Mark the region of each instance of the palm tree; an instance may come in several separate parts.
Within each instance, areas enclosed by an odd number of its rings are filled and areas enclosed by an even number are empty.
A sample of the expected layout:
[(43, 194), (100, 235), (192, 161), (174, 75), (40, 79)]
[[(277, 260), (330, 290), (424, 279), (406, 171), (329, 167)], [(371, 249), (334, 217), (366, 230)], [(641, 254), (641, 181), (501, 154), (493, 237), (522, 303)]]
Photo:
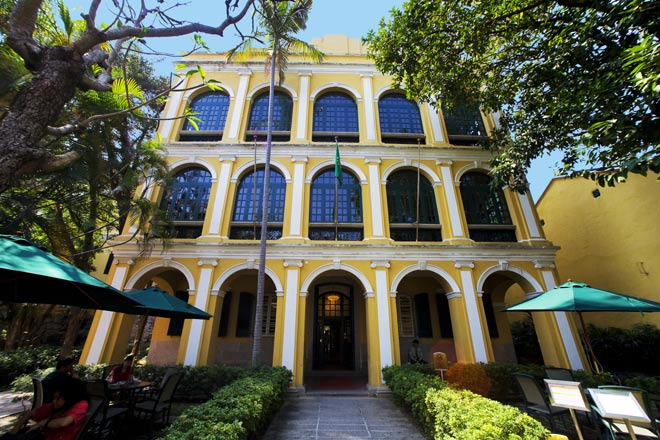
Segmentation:
[(316, 62), (322, 62), (323, 54), (312, 46), (294, 36), (298, 32), (305, 29), (308, 16), (312, 6), (312, 0), (261, 0), (257, 7), (258, 23), (261, 30), (258, 36), (264, 37), (266, 41), (266, 48), (253, 49), (251, 39), (245, 40), (227, 53), (228, 62), (235, 58), (242, 59), (251, 58), (254, 54), (266, 54), (266, 68), (270, 70), (270, 83), (269, 94), (266, 151), (262, 198), (262, 212), (260, 238), (260, 252), (258, 270), (256, 307), (253, 336), (252, 366), (257, 366), (257, 356), (261, 349), (261, 323), (263, 312), (262, 306), (264, 295), (267, 231), (271, 150), (272, 144), (272, 115), (274, 103), (275, 81), (275, 69), (279, 71), (279, 85), (283, 82), (289, 55), (294, 54), (300, 54)]

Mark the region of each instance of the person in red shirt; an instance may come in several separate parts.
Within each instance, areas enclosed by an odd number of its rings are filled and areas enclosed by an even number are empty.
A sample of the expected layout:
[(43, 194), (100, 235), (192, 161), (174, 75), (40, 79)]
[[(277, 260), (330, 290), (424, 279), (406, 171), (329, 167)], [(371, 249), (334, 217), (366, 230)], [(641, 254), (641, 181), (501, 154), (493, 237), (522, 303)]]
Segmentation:
[[(84, 398), (83, 384), (74, 378), (62, 382), (62, 386), (53, 393), (53, 401), (23, 414), (19, 419), (11, 433), (5, 435), (1, 439), (32, 440), (40, 439), (47, 440), (74, 440), (82, 426), (88, 410), (88, 402)], [(31, 418), (37, 422), (25, 430), (24, 426)]]
[(114, 367), (111, 371), (106, 380), (111, 383), (113, 383), (129, 381), (133, 379), (133, 360), (134, 358), (132, 354), (128, 354), (124, 359), (121, 365)]

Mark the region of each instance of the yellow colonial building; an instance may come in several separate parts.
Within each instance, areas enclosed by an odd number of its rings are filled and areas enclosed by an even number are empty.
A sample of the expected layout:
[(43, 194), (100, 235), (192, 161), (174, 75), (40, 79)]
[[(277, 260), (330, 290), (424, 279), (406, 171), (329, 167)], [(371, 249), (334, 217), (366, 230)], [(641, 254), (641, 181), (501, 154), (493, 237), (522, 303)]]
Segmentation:
[[(536, 203), (547, 237), (561, 247), (556, 256), (556, 262), (561, 281), (565, 281), (569, 278), (589, 284), (594, 287), (617, 292), (660, 302), (660, 188), (657, 174), (650, 173), (646, 176), (630, 174), (625, 182), (613, 187), (600, 187), (593, 181), (581, 178), (554, 178)], [(586, 321), (601, 327), (629, 328), (636, 323), (652, 324), (660, 327), (660, 313), (621, 313), (583, 313)]]
[[(361, 376), (372, 390), (382, 388), (381, 367), (406, 362), (411, 341), (417, 337), (428, 361), (434, 351), (444, 351), (453, 362), (516, 361), (509, 326), (510, 316), (500, 310), (556, 285), (555, 247), (545, 238), (530, 196), (505, 190), (489, 192), (489, 153), (477, 146), (498, 120), (466, 106), (448, 112), (412, 102), (372, 65), (359, 41), (336, 35), (311, 41), (327, 56), (321, 65), (293, 55), (284, 80), (275, 93), (269, 203), (265, 299), (256, 305), (257, 276), (269, 80), (261, 58), (242, 64), (227, 64), (224, 54), (196, 54), (183, 59), (192, 68), (200, 65), (221, 91), (200, 87), (200, 76), (190, 76), (180, 90), (171, 94), (159, 129), (174, 179), (167, 188), (150, 188), (146, 194), (166, 211), (177, 235), (164, 246), (157, 242), (145, 249), (140, 237), (116, 248), (107, 282), (125, 291), (155, 284), (213, 315), (210, 321), (155, 319), (147, 361), (161, 363), (249, 365), (256, 307), (262, 307), (260, 362), (285, 366), (294, 372), (293, 387), (303, 388), (320, 375)], [(546, 364), (583, 370), (584, 358), (575, 337), (574, 326), (564, 313), (535, 313), (534, 320)], [(98, 311), (82, 356), (84, 362), (116, 362), (125, 354), (135, 317)], [(197, 127), (181, 118), (189, 108), (202, 120)], [(116, 241), (128, 240), (132, 231), (128, 228)], [(334, 171), (339, 150), (341, 173)]]

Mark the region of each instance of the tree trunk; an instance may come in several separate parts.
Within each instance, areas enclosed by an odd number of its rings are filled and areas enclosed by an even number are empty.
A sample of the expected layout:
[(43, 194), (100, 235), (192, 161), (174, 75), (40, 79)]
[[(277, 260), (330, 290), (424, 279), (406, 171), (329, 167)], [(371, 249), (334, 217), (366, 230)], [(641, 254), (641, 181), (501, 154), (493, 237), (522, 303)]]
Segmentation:
[(68, 322), (61, 351), (61, 356), (71, 356), (80, 328), (82, 318), (85, 312), (82, 308), (72, 306), (70, 309)]
[(258, 355), (261, 350), (261, 324), (263, 313), (263, 302), (265, 286), (265, 275), (267, 232), (267, 225), (269, 210), (269, 191), (270, 169), (272, 138), (272, 115), (274, 104), (274, 79), (278, 42), (275, 41), (273, 47), (273, 55), (271, 61), (269, 95), (267, 136), (265, 166), (264, 173), (261, 228), (260, 243), (260, 253), (258, 269), (257, 291), (255, 317), (253, 336), (252, 366), (256, 368)]
[(42, 148), (41, 140), (46, 132), (47, 127), (55, 122), (66, 104), (72, 99), (84, 73), (84, 68), (81, 58), (72, 48), (56, 46), (44, 48), (44, 54), (35, 76), (28, 86), (19, 92), (11, 107), (0, 124), (0, 193), (10, 187), (15, 180), (41, 168), (51, 156), (46, 149)]
[(23, 326), (26, 319), (28, 306), (25, 304), (21, 304), (16, 306), (16, 313), (11, 321), (11, 323), (8, 329), (7, 338), (5, 345), (5, 351), (13, 351), (18, 347), (18, 343), (23, 330)]

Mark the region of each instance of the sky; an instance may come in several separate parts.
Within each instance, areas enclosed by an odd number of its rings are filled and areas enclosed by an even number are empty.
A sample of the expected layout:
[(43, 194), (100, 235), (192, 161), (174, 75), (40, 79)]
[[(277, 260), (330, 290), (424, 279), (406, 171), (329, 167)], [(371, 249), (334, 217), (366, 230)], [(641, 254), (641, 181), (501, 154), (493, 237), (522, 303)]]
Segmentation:
[[(341, 34), (353, 38), (361, 38), (371, 29), (376, 29), (382, 17), (389, 17), (389, 11), (394, 7), (401, 7), (403, 0), (316, 0), (313, 4), (306, 30), (297, 36), (306, 42), (315, 37), (320, 37), (330, 34)], [(185, 15), (186, 20), (199, 21), (209, 25), (224, 18), (224, 3), (217, 0), (192, 0), (176, 13), (177, 17)], [(534, 202), (538, 199), (553, 176), (552, 166), (557, 162), (556, 158), (545, 157), (534, 161), (528, 173), (528, 179), (530, 183), (530, 189)], [(231, 28), (225, 33), (225, 37), (217, 37), (203, 36), (205, 41), (212, 52), (223, 52), (238, 44), (237, 32)], [(189, 48), (192, 40), (191, 36), (173, 38), (155, 39), (154, 45), (157, 49), (171, 53), (179, 53)], [(173, 69), (174, 61), (167, 61), (159, 64), (158, 73), (168, 75)], [(219, 17), (214, 20), (210, 17), (217, 13)], [(221, 4), (223, 8), (217, 8)]]

